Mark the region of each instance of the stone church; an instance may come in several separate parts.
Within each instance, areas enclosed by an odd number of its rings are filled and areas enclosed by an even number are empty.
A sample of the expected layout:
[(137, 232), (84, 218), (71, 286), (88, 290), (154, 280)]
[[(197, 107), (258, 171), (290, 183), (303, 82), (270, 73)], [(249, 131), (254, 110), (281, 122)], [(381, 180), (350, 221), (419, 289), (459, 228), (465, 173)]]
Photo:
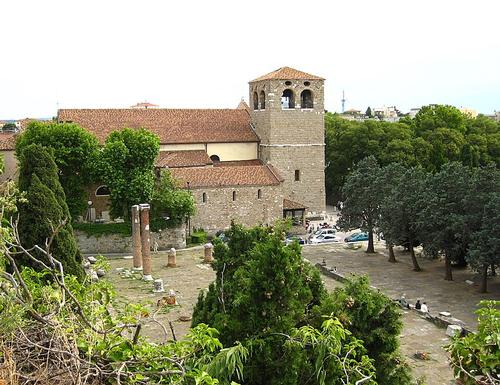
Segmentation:
[[(228, 227), (232, 219), (245, 225), (269, 224), (282, 217), (293, 217), (297, 222), (306, 213), (322, 213), (325, 208), (324, 148), (324, 79), (286, 66), (249, 82), (249, 106), (243, 100), (236, 109), (164, 109), (144, 102), (128, 109), (60, 109), (56, 120), (60, 122), (74, 122), (94, 133), (102, 143), (112, 131), (124, 128), (146, 128), (160, 137), (160, 153), (155, 167), (169, 169), (173, 176), (181, 182), (183, 187), (191, 191), (197, 203), (196, 214), (190, 220), (190, 228), (202, 228), (211, 233)], [(108, 190), (105, 186), (95, 186), (88, 195), (96, 218), (107, 218)]]

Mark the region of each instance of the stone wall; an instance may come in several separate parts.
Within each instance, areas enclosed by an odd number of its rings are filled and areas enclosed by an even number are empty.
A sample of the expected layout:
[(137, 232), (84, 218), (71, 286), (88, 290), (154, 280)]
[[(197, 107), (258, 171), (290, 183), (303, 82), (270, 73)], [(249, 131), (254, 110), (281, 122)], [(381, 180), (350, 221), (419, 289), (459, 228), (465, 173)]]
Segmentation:
[[(229, 228), (232, 219), (233, 220), (246, 226), (254, 226), (260, 224), (271, 224), (283, 217), (283, 196), (281, 192), (281, 186), (236, 186), (232, 187), (202, 188), (192, 189), (191, 191), (197, 203), (196, 214), (190, 218), (190, 224), (191, 228), (202, 228), (209, 234), (213, 235), (219, 230), (223, 230)], [(236, 195), (236, 199), (233, 202), (233, 191)], [(205, 192), (206, 202), (203, 202), (203, 195)]]
[[(132, 253), (132, 237), (117, 234), (96, 236), (89, 236), (85, 233), (80, 231), (75, 231), (76, 238), (82, 254), (98, 254), (121, 253)], [(157, 241), (159, 250), (167, 250), (173, 247), (177, 249), (181, 249), (186, 247), (186, 231), (183, 225), (182, 227), (167, 229), (157, 233), (151, 233), (151, 248)]]

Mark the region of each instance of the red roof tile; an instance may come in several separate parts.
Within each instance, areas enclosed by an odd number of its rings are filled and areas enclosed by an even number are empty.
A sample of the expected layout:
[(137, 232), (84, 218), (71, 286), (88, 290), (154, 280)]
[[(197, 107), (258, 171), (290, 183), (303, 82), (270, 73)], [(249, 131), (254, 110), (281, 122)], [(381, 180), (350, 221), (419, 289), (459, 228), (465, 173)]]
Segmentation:
[(17, 136), (20, 133), (12, 132), (0, 132), (0, 150), (14, 150)]
[(155, 167), (167, 167), (171, 168), (178, 167), (191, 167), (212, 165), (213, 163), (204, 150), (186, 150), (182, 151), (160, 151), (159, 155), (155, 163)]
[(325, 79), (311, 74), (288, 67), (281, 67), (281, 68), (250, 81), (250, 83), (265, 80), (290, 80), (294, 79), (309, 80), (323, 80)]
[(249, 114), (246, 110), (238, 109), (60, 109), (58, 113), (58, 122), (74, 122), (94, 133), (102, 143), (112, 131), (127, 128), (145, 128), (159, 136), (161, 144), (202, 143), (247, 142), (257, 142), (258, 138), (251, 127)]
[(283, 209), (286, 210), (305, 210), (307, 207), (300, 203), (284, 198), (283, 201)]
[(184, 168), (175, 168), (171, 169), (172, 176), (182, 182), (184, 187), (188, 187), (189, 181), (189, 188), (214, 187), (237, 186), (279, 185), (280, 181), (276, 177), (271, 171), (269, 167), (264, 164), (259, 166), (243, 166), (221, 167), (210, 167), (204, 168), (200, 167)]

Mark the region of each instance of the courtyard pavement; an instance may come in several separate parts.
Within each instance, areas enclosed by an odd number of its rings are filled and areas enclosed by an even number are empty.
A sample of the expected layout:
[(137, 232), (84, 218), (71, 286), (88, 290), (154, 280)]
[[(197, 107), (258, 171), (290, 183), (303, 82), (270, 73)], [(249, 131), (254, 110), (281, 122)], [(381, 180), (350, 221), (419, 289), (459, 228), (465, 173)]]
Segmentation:
[(383, 242), (376, 242), (376, 254), (368, 254), (364, 252), (367, 242), (360, 242), (363, 248), (356, 250), (348, 249), (345, 243), (341, 243), (321, 245), (304, 245), (302, 255), (314, 264), (325, 261), (328, 267), (336, 267), (338, 273), (343, 275), (356, 274), (368, 275), (372, 285), (378, 288), (390, 297), (396, 299), (404, 295), (409, 303), (414, 304), (417, 299), (427, 303), (430, 313), (436, 315), (440, 312), (445, 311), (450, 312), (452, 317), (460, 319), (468, 328), (477, 329), (477, 319), (474, 313), (480, 300), (485, 299), (500, 300), (500, 276), (490, 277), (488, 281), (488, 293), (478, 293), (480, 277), (466, 268), (453, 270), (453, 281), (444, 281), (444, 265), (443, 261), (419, 258), (418, 261), (423, 271), (419, 272), (413, 272), (409, 253), (399, 248), (395, 250), (398, 263), (387, 263), (388, 255)]

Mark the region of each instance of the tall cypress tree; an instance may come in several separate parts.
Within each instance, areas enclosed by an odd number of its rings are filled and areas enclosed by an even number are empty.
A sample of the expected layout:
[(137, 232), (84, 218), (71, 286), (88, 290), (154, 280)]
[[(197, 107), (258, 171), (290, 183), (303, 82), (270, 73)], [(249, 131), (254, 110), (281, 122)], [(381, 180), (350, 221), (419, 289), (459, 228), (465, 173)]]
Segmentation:
[[(58, 178), (58, 170), (53, 157), (49, 150), (37, 144), (32, 144), (25, 148), (20, 157), (19, 189), (26, 192), (27, 203), (21, 204), (19, 208), (19, 222), (18, 226), (20, 239), (23, 246), (29, 249), (35, 245), (45, 248), (46, 242), (58, 225), (65, 222), (55, 236), (50, 250), (53, 256), (61, 262), (66, 273), (75, 275), (82, 280), (84, 273), (81, 264), (81, 255), (78, 249), (71, 224), (71, 217), (65, 199), (64, 192)], [(24, 257), (17, 260), (20, 265), (41, 268), (33, 262)], [(44, 257), (39, 252), (38, 257)]]

